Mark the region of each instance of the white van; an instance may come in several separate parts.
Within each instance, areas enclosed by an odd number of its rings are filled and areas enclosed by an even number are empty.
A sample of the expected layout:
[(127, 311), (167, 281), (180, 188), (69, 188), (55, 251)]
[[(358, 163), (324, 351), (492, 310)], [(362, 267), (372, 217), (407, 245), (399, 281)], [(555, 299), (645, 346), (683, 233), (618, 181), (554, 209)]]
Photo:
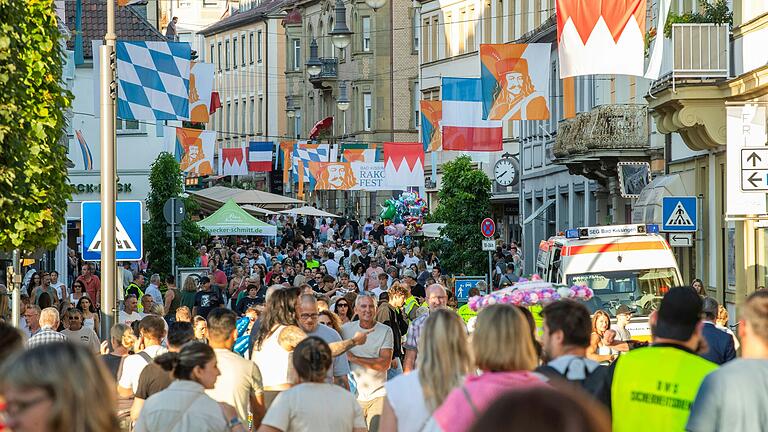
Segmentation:
[(562, 236), (553, 237), (540, 243), (537, 265), (539, 275), (545, 280), (555, 283), (571, 285), (586, 285), (594, 291), (594, 297), (585, 303), (592, 313), (602, 308), (614, 319), (619, 305), (627, 305), (633, 313), (631, 324), (628, 328), (634, 337), (645, 340), (651, 334), (647, 316), (655, 310), (664, 294), (672, 287), (682, 285), (682, 280), (676, 260), (666, 239), (660, 235), (658, 225), (616, 225), (570, 229)]

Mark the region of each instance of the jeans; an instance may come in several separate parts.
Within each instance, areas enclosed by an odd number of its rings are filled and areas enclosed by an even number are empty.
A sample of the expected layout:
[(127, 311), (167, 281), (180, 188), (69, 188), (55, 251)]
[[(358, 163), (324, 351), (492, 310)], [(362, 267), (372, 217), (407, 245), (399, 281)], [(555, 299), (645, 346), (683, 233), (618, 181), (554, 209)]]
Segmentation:
[(387, 372), (387, 380), (391, 380), (400, 375), (404, 373), (401, 360), (398, 358), (393, 359), (397, 362), (397, 367), (395, 368), (390, 367), (390, 368)]

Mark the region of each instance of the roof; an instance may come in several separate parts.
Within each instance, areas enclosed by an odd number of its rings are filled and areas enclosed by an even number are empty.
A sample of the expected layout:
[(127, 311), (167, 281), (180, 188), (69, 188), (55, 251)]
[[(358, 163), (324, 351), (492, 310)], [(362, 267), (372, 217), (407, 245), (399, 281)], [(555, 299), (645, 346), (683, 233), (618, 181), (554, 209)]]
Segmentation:
[[(165, 37), (131, 6), (115, 7), (115, 28), (118, 40), (146, 41), (159, 40), (165, 40)], [(83, 54), (84, 58), (92, 58), (92, 40), (103, 40), (106, 30), (106, 2), (102, 0), (82, 0), (82, 32)], [(76, 1), (66, 1), (65, 6), (67, 27), (74, 33), (76, 16), (75, 9)], [(74, 49), (74, 36), (67, 41), (67, 49)]]
[(209, 211), (212, 209), (218, 209), (222, 204), (231, 199), (240, 205), (249, 204), (259, 207), (264, 207), (277, 210), (282, 209), (294, 205), (304, 204), (304, 201), (298, 200), (288, 197), (258, 190), (248, 190), (233, 188), (222, 186), (216, 186), (195, 191), (188, 191), (200, 204), (203, 210)]
[(268, 224), (257, 219), (249, 214), (234, 202), (231, 198), (220, 208), (210, 216), (196, 223), (212, 235), (247, 235), (270, 236), (276, 236), (276, 226)]
[(198, 32), (200, 34), (207, 36), (219, 33), (226, 30), (237, 28), (250, 23), (262, 21), (271, 13), (281, 11), (285, 5), (293, 0), (265, 0), (261, 4), (249, 10), (238, 12), (215, 23)]

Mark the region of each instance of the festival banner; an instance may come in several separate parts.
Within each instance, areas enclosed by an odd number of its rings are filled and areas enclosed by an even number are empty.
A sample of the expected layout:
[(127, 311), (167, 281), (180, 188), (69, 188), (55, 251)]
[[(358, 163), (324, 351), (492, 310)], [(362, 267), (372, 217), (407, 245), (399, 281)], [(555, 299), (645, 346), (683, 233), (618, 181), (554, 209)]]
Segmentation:
[(287, 185), (290, 181), (290, 173), (292, 165), (292, 157), (296, 141), (281, 141), (280, 144), (280, 149), (282, 154), (283, 172), (283, 183)]
[(190, 177), (210, 175), (214, 173), (214, 161), (216, 132), (196, 129), (186, 128), (164, 127), (164, 138), (166, 151), (174, 155), (179, 162), (181, 171), (188, 173)]
[(357, 190), (372, 191), (387, 190), (384, 180), (384, 163), (380, 162), (369, 163), (363, 162), (308, 162), (309, 170), (314, 180), (314, 190)]
[(556, 6), (558, 51), (559, 57), (560, 77), (602, 74), (644, 75), (646, 16), (646, 0), (556, 0)]
[(245, 147), (237, 147), (235, 148), (222, 148), (219, 152), (219, 169), (218, 171), (219, 175), (227, 176), (232, 175), (248, 175), (248, 168), (246, 158), (246, 151)]
[(481, 44), (480, 48), (483, 120), (546, 120), (550, 118), (549, 102), (550, 58), (551, 45), (547, 43), (538, 43), (534, 44)]
[(211, 63), (202, 63), (192, 62), (190, 73), (189, 108), (190, 112), (190, 121), (193, 122), (207, 123), (210, 118), (210, 110), (213, 90), (214, 70), (214, 65)]
[(425, 183), (424, 172), (424, 149), (420, 142), (386, 142), (384, 145), (384, 169), (385, 183), (384, 187), (388, 190), (402, 190), (412, 186), (423, 188)]
[(441, 90), (443, 107), (442, 120), (442, 150), (490, 152), (501, 151), (503, 147), (503, 130), (501, 121), (489, 120), (482, 120), (483, 110), (481, 78), (461, 78), (443, 77)]
[(422, 134), (422, 141), (425, 151), (431, 152), (440, 150), (442, 142), (441, 124), (442, 118), (442, 101), (421, 100), (420, 103)]

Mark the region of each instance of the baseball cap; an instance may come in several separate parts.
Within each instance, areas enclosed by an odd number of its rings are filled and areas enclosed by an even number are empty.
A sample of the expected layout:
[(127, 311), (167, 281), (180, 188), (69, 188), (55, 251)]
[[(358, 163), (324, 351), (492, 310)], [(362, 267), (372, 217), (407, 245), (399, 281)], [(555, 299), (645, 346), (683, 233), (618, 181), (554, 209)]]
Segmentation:
[(657, 314), (657, 322), (654, 331), (656, 337), (685, 341), (689, 340), (694, 332), (696, 327), (700, 320), (702, 311), (702, 300), (693, 288), (689, 287), (676, 287), (669, 290), (667, 294), (662, 298)]
[(414, 271), (409, 269), (408, 269), (403, 272), (403, 277), (409, 277), (415, 279), (417, 277)]
[(616, 315), (626, 314), (630, 315), (633, 313), (632, 312), (628, 306), (624, 304), (621, 304), (616, 310)]

